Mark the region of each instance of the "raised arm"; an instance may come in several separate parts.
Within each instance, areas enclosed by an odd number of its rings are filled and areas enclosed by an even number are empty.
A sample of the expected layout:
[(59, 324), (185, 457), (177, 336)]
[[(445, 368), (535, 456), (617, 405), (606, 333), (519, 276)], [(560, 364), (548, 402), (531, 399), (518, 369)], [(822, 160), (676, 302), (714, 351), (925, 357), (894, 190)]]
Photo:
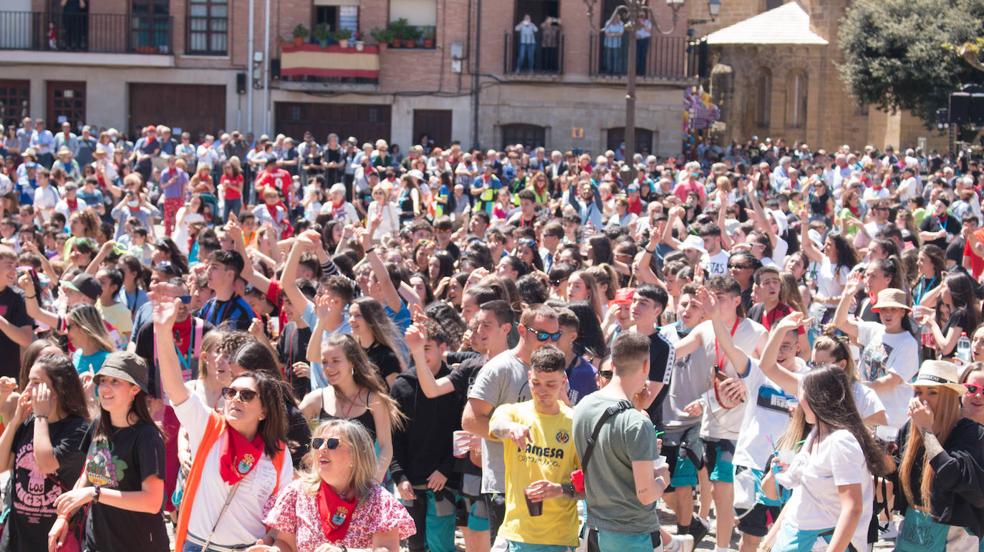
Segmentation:
[(97, 254), (92, 260), (86, 268), (86, 272), (94, 276), (98, 271), (102, 263), (113, 249), (116, 244), (112, 239), (103, 244)]
[(366, 259), (380, 285), (381, 291), (381, 295), (378, 299), (385, 305), (389, 307), (393, 312), (399, 312), (402, 306), (402, 301), (399, 294), (390, 277), (385, 265), (372, 246), (372, 236), (375, 230), (379, 226), (377, 222), (371, 220), (370, 227), (370, 231), (365, 233), (363, 237), (363, 243), (365, 247), (366, 255)]
[(153, 326), (160, 376), (163, 389), (174, 406), (184, 403), (189, 398), (189, 391), (185, 386), (179, 365), (173, 337), (173, 327), (177, 313), (179, 300), (162, 295), (152, 290), (149, 298), (153, 303)]
[(792, 372), (778, 364), (777, 359), (781, 344), (786, 334), (790, 331), (795, 331), (804, 321), (804, 314), (798, 311), (794, 311), (779, 321), (777, 326), (770, 335), (760, 362), (760, 368), (767, 377), (782, 388), (784, 392), (795, 395), (798, 391), (799, 378)]
[(856, 272), (852, 272), (849, 277), (840, 300), (838, 303), (834, 318), (834, 325), (853, 339), (856, 340), (858, 335), (858, 325), (856, 321), (850, 319), (848, 311), (856, 293), (859, 291), (861, 284), (861, 275)]
[(297, 275), (300, 258), (305, 247), (308, 242), (302, 239), (296, 239), (288, 255), (281, 277), (282, 288), (288, 299), (295, 308), (303, 311), (310, 302), (297, 285)]
[(25, 292), (25, 304), (28, 315), (36, 321), (46, 325), (57, 331), (58, 324), (59, 320), (56, 314), (41, 308), (37, 295), (39, 291), (35, 288), (32, 280), (29, 275), (25, 274), (18, 278), (18, 286)]
[(734, 242), (726, 230), (728, 198), (728, 193), (723, 190), (719, 190), (719, 205), (717, 221), (719, 228), (722, 230), (721, 235), (721, 244), (723, 249), (730, 250), (734, 243)]
[(804, 253), (810, 260), (821, 264), (823, 260), (823, 253), (817, 249), (815, 245), (809, 237), (809, 219), (805, 209), (799, 212), (801, 236), (800, 242)]

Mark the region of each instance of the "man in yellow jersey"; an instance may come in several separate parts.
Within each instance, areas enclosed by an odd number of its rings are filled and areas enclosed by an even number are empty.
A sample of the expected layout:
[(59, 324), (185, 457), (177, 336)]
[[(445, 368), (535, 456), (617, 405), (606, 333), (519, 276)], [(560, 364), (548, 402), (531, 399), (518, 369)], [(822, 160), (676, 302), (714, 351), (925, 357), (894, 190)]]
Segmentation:
[(571, 474), (580, 465), (572, 437), (573, 411), (560, 401), (566, 391), (565, 356), (557, 347), (549, 345), (532, 353), (529, 384), (533, 400), (500, 406), (494, 412), (490, 421), (490, 433), (495, 439), (514, 442), (504, 445), (504, 456), (506, 480), (506, 504), (504, 520), (498, 534), (508, 542), (509, 552), (567, 552), (577, 547), (579, 542), (575, 492), (571, 482)]

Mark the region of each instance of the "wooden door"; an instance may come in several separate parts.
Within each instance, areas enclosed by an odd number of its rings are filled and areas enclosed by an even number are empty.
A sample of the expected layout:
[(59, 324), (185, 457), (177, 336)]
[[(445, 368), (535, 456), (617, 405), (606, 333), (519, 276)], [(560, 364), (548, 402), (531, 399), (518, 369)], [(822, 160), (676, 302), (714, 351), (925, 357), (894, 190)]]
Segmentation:
[(413, 136), (414, 144), (421, 144), (421, 139), (424, 135), (428, 136), (431, 142), (438, 147), (445, 148), (449, 147), (451, 143), (453, 113), (452, 110), (424, 110), (414, 109), (413, 132)]
[(276, 119), (275, 124), (276, 132), (301, 140), (305, 131), (310, 131), (319, 143), (325, 143), (329, 133), (336, 133), (341, 141), (351, 136), (356, 138), (359, 144), (373, 142), (378, 139), (390, 140), (392, 111), (390, 105), (312, 103), (290, 102), (277, 102), (275, 108)]
[(7, 127), (18, 127), (23, 119), (30, 115), (30, 81), (26, 80), (0, 80), (0, 122)]
[(166, 84), (131, 83), (129, 87), (129, 128), (131, 132), (150, 124), (165, 124), (175, 129), (190, 132), (193, 142), (197, 142), (205, 134), (215, 134), (226, 126), (226, 86), (220, 85)]
[(47, 102), (46, 121), (48, 128), (54, 132), (59, 130), (62, 122), (68, 121), (75, 130), (80, 123), (85, 124), (86, 120), (86, 83), (69, 81), (47, 81)]

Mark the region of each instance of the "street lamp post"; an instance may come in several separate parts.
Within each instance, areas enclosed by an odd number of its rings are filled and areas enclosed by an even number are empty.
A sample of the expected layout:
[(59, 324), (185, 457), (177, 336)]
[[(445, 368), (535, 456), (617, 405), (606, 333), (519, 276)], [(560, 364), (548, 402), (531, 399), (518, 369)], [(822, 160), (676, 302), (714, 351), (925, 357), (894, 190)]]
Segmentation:
[[(626, 94), (626, 107), (624, 133), (625, 149), (625, 164), (622, 170), (628, 170), (632, 165), (635, 152), (635, 102), (637, 45), (636, 34), (636, 26), (639, 20), (643, 15), (647, 15), (653, 26), (660, 34), (667, 35), (672, 34), (676, 28), (679, 10), (684, 4), (684, 0), (666, 0), (667, 5), (672, 9), (672, 27), (668, 30), (663, 30), (656, 19), (649, 4), (649, 0), (624, 0), (623, 4), (616, 7), (612, 15), (620, 17), (627, 20), (624, 26), (624, 33), (628, 36)], [(594, 27), (594, 11), (598, 0), (583, 0), (587, 8), (587, 14), (590, 26), (603, 38), (605, 25), (598, 28)], [(603, 39), (599, 42), (603, 44)]]

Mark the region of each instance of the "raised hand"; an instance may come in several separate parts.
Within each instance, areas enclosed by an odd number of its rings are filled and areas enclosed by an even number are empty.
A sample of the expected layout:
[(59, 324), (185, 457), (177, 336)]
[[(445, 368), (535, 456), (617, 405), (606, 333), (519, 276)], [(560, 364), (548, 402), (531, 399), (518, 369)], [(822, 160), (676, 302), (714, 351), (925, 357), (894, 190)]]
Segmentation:
[(860, 272), (851, 272), (848, 277), (848, 279), (843, 292), (844, 296), (852, 296), (859, 292), (863, 284), (862, 275)]
[(333, 302), (330, 296), (326, 294), (323, 294), (315, 299), (315, 310), (316, 314), (319, 319), (326, 318), (330, 315), (334, 307)]
[(415, 323), (409, 327), (405, 335), (405, 342), (408, 348), (412, 352), (423, 352), (427, 337), (426, 329), (421, 324)]
[(53, 395), (50, 389), (46, 383), (40, 382), (33, 392), (32, 406), (35, 416), (39, 418), (47, 418), (52, 411), (53, 401)]
[(166, 297), (162, 295), (158, 296), (153, 292), (149, 295), (153, 304), (153, 311), (152, 318), (155, 328), (159, 328), (162, 331), (170, 331), (176, 320), (180, 299)]

